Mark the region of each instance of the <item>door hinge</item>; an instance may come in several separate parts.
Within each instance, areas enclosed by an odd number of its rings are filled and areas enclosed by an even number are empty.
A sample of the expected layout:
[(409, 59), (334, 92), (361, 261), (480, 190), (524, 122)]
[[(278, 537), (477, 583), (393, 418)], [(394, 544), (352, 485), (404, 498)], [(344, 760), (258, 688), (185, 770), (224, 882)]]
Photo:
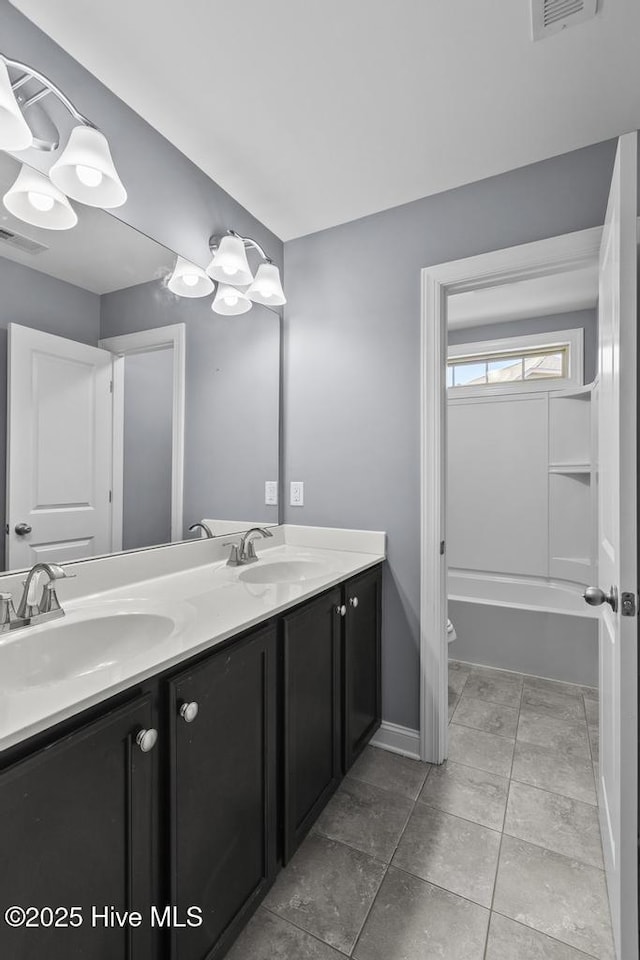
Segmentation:
[(444, 557), (445, 551), (445, 540), (440, 541), (440, 555)]
[(113, 491), (109, 490), (108, 498), (108, 502), (111, 503), (112, 501), (112, 492)]
[(112, 395), (113, 393), (113, 380), (110, 380), (109, 385), (109, 391)]
[(621, 597), (621, 616), (628, 617), (635, 617), (637, 614), (637, 609), (636, 594), (631, 592), (622, 592)]

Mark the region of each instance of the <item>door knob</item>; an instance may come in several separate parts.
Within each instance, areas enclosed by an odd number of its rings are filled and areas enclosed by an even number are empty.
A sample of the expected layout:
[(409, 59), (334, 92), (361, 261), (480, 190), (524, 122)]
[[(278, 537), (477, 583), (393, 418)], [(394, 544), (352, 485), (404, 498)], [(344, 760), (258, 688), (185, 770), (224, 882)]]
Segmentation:
[(142, 752), (146, 753), (150, 751), (155, 747), (158, 737), (158, 733), (156, 729), (151, 728), (149, 729), (141, 729), (136, 736), (136, 743)]
[(24, 536), (30, 534), (32, 531), (32, 527), (25, 522), (20, 522), (14, 527), (15, 533), (19, 536)]
[(616, 587), (613, 585), (607, 595), (600, 587), (591, 586), (586, 588), (583, 596), (587, 604), (594, 606), (599, 606), (605, 603), (609, 604), (614, 612), (617, 612), (618, 602), (618, 592)]
[(198, 703), (194, 701), (190, 702), (186, 702), (181, 705), (179, 709), (179, 715), (186, 723), (190, 723), (194, 721), (198, 715), (199, 707)]

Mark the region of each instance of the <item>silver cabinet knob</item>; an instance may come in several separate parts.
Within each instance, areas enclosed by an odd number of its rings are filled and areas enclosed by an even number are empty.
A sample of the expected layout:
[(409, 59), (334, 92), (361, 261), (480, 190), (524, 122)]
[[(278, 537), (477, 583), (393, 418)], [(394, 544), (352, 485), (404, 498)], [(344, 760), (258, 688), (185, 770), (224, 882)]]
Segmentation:
[(338, 605), (336, 608), (336, 612), (343, 618), (346, 614), (346, 607), (343, 603), (342, 605)]
[(136, 736), (136, 743), (142, 752), (145, 753), (151, 751), (156, 745), (158, 737), (157, 729), (151, 728), (149, 729), (141, 729)]
[(187, 723), (193, 722), (197, 717), (199, 710), (199, 706), (197, 702), (193, 701), (191, 702), (186, 702), (181, 705), (179, 709), (179, 716)]
[(350, 598), (349, 602), (350, 604), (353, 608), (357, 608), (359, 603), (358, 598), (359, 597), (355, 596)]
[(15, 533), (19, 536), (24, 536), (30, 534), (32, 531), (32, 527), (25, 522), (19, 522), (14, 528)]
[(594, 606), (598, 606), (602, 605), (606, 602), (611, 606), (614, 612), (617, 611), (618, 603), (618, 592), (616, 587), (612, 586), (607, 594), (599, 587), (591, 586), (586, 588), (583, 597), (588, 605)]

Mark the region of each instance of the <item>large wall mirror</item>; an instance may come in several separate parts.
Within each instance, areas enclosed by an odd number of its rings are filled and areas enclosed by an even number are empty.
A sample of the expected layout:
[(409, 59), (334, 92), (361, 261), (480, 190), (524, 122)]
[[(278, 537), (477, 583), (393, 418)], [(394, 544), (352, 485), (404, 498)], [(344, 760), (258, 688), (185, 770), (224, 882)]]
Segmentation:
[[(203, 528), (188, 529), (203, 520), (216, 536), (278, 521), (278, 505), (266, 503), (266, 484), (278, 484), (279, 453), (280, 317), (259, 303), (246, 315), (222, 316), (211, 311), (211, 297), (192, 299), (176, 296), (166, 286), (177, 256), (105, 211), (78, 205), (79, 222), (73, 230), (44, 230), (21, 221), (0, 206), (0, 371), (6, 382), (0, 389), (0, 449), (6, 450), (6, 491), (0, 498), (5, 521), (2, 570), (23, 569), (40, 560), (67, 562), (123, 550), (140, 549), (203, 535)], [(3, 196), (19, 174), (19, 162), (0, 152), (0, 191)]]

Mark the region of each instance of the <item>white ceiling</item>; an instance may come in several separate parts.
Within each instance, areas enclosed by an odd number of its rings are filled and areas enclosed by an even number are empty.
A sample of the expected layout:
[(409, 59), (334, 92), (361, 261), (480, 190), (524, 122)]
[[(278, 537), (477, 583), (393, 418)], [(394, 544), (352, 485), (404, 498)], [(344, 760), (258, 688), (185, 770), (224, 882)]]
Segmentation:
[[(78, 224), (70, 230), (58, 231), (47, 230), (32, 226), (13, 216), (0, 203), (0, 226), (43, 245), (45, 249), (34, 254), (23, 251), (0, 239), (0, 256), (100, 295), (148, 281), (165, 277), (175, 263), (175, 254), (103, 210), (72, 203), (78, 216)], [(4, 195), (19, 174), (20, 163), (7, 154), (0, 151), (0, 198)]]
[(448, 326), (453, 329), (464, 328), (533, 317), (538, 317), (585, 309), (592, 309), (597, 306), (599, 277), (598, 264), (595, 260), (591, 266), (579, 269), (474, 290), (449, 296), (447, 303)]
[(539, 42), (531, 42), (529, 0), (325, 0), (321, 4), (295, 0), (223, 0), (94, 0), (12, 0), (18, 7), (284, 240), (302, 235), (640, 128), (640, 3), (636, 0), (600, 0), (597, 18)]

